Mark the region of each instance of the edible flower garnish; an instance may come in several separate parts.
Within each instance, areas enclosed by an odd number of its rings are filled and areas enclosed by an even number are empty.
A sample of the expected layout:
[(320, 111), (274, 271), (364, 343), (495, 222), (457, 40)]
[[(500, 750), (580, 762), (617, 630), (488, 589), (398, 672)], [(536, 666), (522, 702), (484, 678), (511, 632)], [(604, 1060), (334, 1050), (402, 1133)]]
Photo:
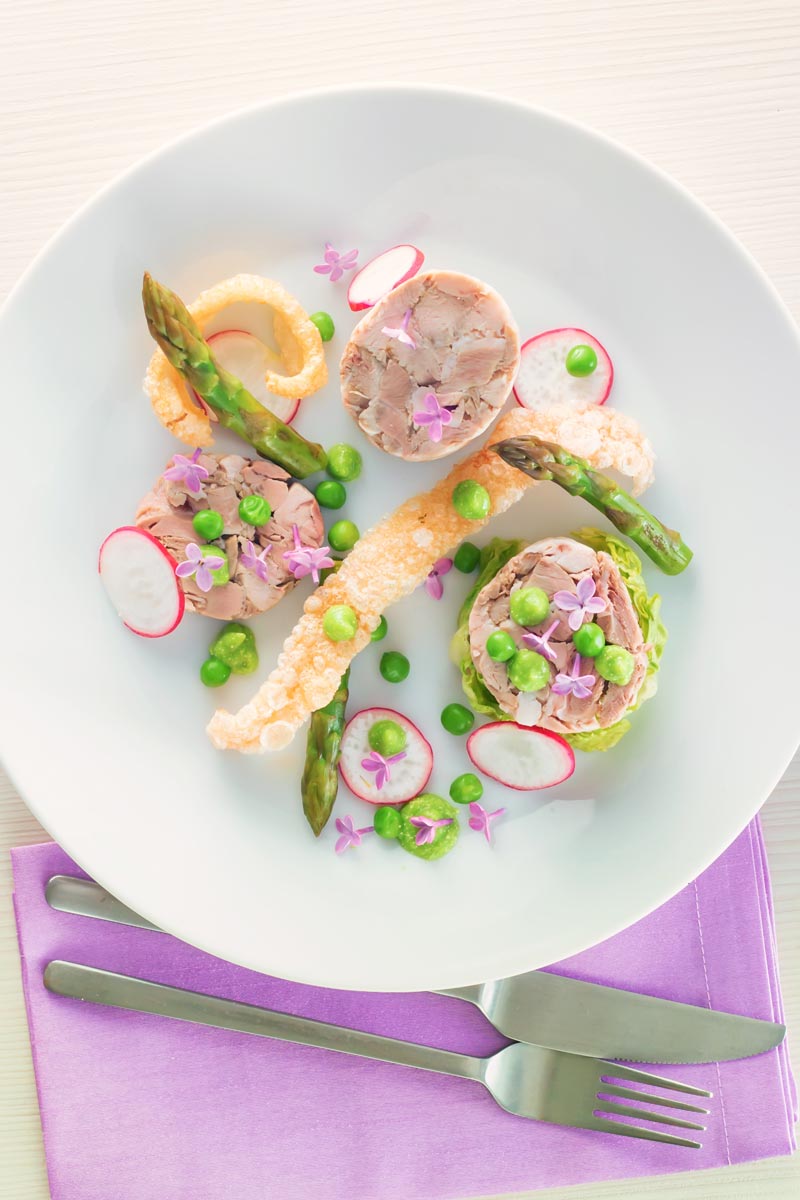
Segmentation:
[(555, 593), (552, 599), (558, 608), (569, 613), (568, 623), (571, 630), (575, 631), (583, 625), (584, 617), (605, 611), (608, 603), (596, 595), (596, 584), (592, 576), (586, 576), (577, 583), (577, 594), (562, 590)]
[(453, 560), (448, 557), (444, 557), (437, 560), (425, 581), (424, 585), (427, 592), (431, 597), (437, 600), (442, 599), (444, 591), (440, 576), (448, 573), (453, 568)]
[(284, 552), (283, 557), (295, 579), (301, 579), (310, 574), (315, 584), (320, 584), (320, 571), (334, 566), (334, 560), (329, 556), (330, 546), (315, 547), (303, 546), (297, 525), (293, 525), (292, 530), (294, 542), (294, 549)]
[(180, 482), (184, 484), (188, 493), (196, 498), (202, 495), (202, 485), (209, 475), (209, 470), (197, 462), (202, 452), (200, 448), (196, 448), (190, 458), (178, 453), (173, 456), (172, 461), (173, 465), (164, 472), (163, 478), (172, 482)]
[(343, 818), (337, 818), (335, 822), (336, 829), (341, 835), (337, 840), (335, 846), (335, 853), (340, 854), (352, 846), (354, 848), (360, 846), (363, 836), (373, 832), (373, 826), (355, 829), (352, 817), (348, 815)]
[(356, 265), (358, 254), (358, 249), (352, 250), (343, 255), (338, 253), (328, 241), (326, 244), (322, 263), (314, 266), (315, 273), (329, 275), (331, 283), (339, 280), (345, 271), (353, 270)]
[(569, 675), (558, 673), (552, 687), (552, 692), (561, 695), (573, 695), (578, 699), (585, 699), (589, 697), (596, 681), (595, 674), (580, 675), (581, 665), (581, 657), (577, 652), (573, 658), (571, 671)]
[(221, 554), (203, 554), (200, 548), (196, 543), (190, 542), (186, 547), (186, 560), (176, 567), (176, 575), (181, 578), (187, 578), (195, 576), (197, 584), (201, 591), (206, 592), (210, 591), (213, 586), (213, 578), (211, 572), (222, 567), (226, 560)]
[(240, 560), (243, 566), (252, 571), (264, 582), (268, 582), (268, 573), (266, 557), (272, 549), (271, 545), (267, 545), (259, 553), (256, 546), (252, 541), (248, 541), (246, 550), (240, 556)]
[(376, 751), (371, 750), (368, 756), (360, 762), (364, 770), (375, 774), (375, 785), (378, 790), (382, 789), (391, 777), (391, 765), (405, 758), (406, 752), (402, 751), (390, 756), (385, 757)]
[(393, 338), (415, 350), (416, 344), (413, 338), (407, 331), (410, 318), (412, 314), (412, 310), (410, 308), (405, 311), (400, 327), (383, 326), (381, 332), (388, 337)]
[(425, 394), (422, 402), (425, 409), (413, 413), (413, 420), (416, 425), (422, 427), (428, 426), (430, 440), (435, 443), (441, 442), (443, 434), (443, 427), (452, 421), (452, 413), (448, 408), (441, 405), (434, 391), (430, 391)]
[(549, 640), (559, 625), (559, 620), (555, 619), (543, 634), (539, 635), (531, 631), (527, 631), (522, 638), (523, 644), (528, 648), (536, 651), (552, 662), (555, 662), (557, 657), (553, 649), (549, 644)]
[(478, 802), (472, 802), (469, 806), (470, 817), (469, 818), (469, 827), (475, 831), (483, 833), (486, 839), (487, 843), (491, 844), (491, 822), (504, 813), (506, 809), (502, 807), (490, 813), (486, 811), (482, 805)]
[(442, 828), (448, 826), (452, 823), (452, 818), (434, 819), (423, 816), (413, 816), (409, 818), (411, 824), (418, 829), (415, 839), (416, 845), (423, 845), (433, 843), (438, 828)]

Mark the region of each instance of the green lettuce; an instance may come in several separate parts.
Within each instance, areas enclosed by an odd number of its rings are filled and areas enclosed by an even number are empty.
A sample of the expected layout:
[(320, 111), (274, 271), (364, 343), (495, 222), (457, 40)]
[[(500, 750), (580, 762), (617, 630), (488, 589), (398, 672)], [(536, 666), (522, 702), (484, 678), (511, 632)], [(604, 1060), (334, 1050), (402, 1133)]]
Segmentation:
[[(667, 636), (666, 628), (660, 618), (661, 597), (657, 594), (649, 595), (642, 574), (641, 562), (637, 554), (618, 538), (595, 528), (585, 527), (570, 535), (597, 551), (604, 551), (613, 559), (628, 590), (645, 642), (649, 647), (647, 672), (636, 699), (624, 718), (607, 728), (589, 732), (567, 735), (566, 740), (576, 749), (587, 751), (605, 751), (616, 745), (631, 727), (628, 717), (657, 691), (657, 675)], [(472, 707), (478, 712), (500, 720), (511, 720), (510, 716), (501, 709), (474, 665), (469, 651), (468, 624), (470, 612), (480, 590), (495, 576), (502, 566), (523, 549), (526, 543), (522, 541), (495, 538), (482, 551), (477, 581), (465, 600), (459, 613), (459, 625), (451, 644), (451, 656), (461, 672), (463, 689)]]

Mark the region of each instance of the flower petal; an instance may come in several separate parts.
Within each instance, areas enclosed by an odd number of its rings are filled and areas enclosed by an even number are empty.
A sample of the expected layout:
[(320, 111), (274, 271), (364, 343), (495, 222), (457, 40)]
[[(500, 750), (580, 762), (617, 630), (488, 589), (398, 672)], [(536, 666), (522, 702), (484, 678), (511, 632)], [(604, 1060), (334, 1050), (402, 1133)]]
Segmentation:
[(313, 267), (314, 273), (324, 274), (328, 274), (331, 269), (330, 265), (326, 264), (320, 264)]
[(336, 282), (343, 276), (343, 271), (341, 267), (337, 264), (331, 268), (330, 273), (330, 282)]
[(596, 584), (594, 579), (590, 576), (585, 576), (577, 583), (577, 595), (582, 605), (585, 604), (587, 600), (594, 596), (596, 591)]
[(574, 632), (578, 630), (582, 626), (583, 622), (584, 612), (582, 607), (579, 607), (570, 612), (568, 619), (569, 628)]
[(187, 578), (192, 576), (197, 568), (196, 565), (189, 561), (181, 562), (176, 568), (175, 575), (181, 578)]
[(570, 612), (581, 607), (580, 602), (574, 594), (564, 590), (560, 590), (553, 594), (553, 601), (557, 607), (564, 611)]
[(210, 571), (203, 561), (198, 565), (195, 578), (197, 584), (201, 591), (205, 593), (209, 592), (213, 586), (213, 578)]
[(434, 600), (441, 600), (444, 592), (443, 586), (437, 574), (432, 573), (427, 576), (424, 585), (426, 591)]

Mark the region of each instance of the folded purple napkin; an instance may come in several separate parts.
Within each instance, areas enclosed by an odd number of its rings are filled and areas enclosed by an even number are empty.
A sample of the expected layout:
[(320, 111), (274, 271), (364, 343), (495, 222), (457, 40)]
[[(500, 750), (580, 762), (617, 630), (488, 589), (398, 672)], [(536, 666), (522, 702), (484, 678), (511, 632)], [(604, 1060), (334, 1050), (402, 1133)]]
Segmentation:
[[(169, 937), (51, 911), (44, 899), (45, 882), (54, 873), (81, 873), (54, 843), (13, 850), (16, 911), (27, 1007), (53, 1200), (263, 1200), (423, 1200), (484, 1195), (709, 1167), (793, 1152), (796, 1096), (785, 1048), (742, 1062), (661, 1069), (715, 1092), (705, 1145), (697, 1151), (526, 1122), (502, 1112), (477, 1084), (156, 1017), (111, 1010), (52, 996), (42, 987), (43, 966), (57, 957), (463, 1052), (487, 1055), (504, 1042), (475, 1009), (457, 1000), (430, 995), (360, 994), (310, 988), (237, 968)], [(553, 968), (559, 973), (762, 1018), (782, 1019), (769, 884), (760, 827), (755, 821), (711, 868), (663, 907), (618, 936)]]

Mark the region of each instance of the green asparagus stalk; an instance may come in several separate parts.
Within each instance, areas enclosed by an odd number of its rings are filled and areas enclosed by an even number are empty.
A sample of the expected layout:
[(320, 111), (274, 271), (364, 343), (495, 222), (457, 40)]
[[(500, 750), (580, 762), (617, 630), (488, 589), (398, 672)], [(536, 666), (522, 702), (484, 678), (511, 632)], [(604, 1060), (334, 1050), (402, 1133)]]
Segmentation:
[(198, 326), (179, 297), (144, 273), (142, 296), (149, 331), (171, 364), (214, 412), (222, 425), (239, 435), (262, 456), (275, 462), (295, 477), (303, 478), (326, 467), (327, 457), (322, 446), (308, 441), (278, 418), (249, 392), (238, 379), (217, 363)]
[(499, 442), (492, 447), (508, 464), (519, 469), (535, 480), (556, 482), (571, 495), (582, 497), (602, 513), (624, 534), (640, 547), (649, 558), (667, 574), (676, 575), (686, 569), (694, 554), (682, 540), (680, 534), (665, 526), (610, 477), (595, 470), (586, 462), (557, 445), (545, 442), (535, 437), (518, 437)]
[(319, 836), (330, 816), (338, 789), (338, 764), (345, 721), (345, 710), (348, 698), (349, 670), (342, 678), (333, 699), (323, 708), (312, 714), (308, 733), (305, 764), (301, 784), (301, 791), (304, 813), (315, 835)]

